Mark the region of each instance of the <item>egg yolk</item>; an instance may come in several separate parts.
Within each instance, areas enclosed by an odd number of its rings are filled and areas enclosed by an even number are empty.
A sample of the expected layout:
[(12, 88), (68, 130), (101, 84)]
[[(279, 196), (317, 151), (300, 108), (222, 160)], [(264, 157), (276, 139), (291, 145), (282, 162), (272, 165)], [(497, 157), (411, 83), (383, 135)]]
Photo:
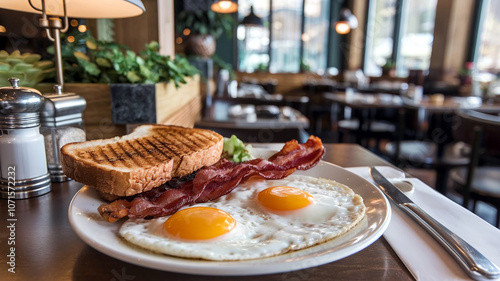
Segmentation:
[(193, 207), (178, 211), (166, 220), (164, 224), (165, 229), (168, 233), (177, 238), (191, 240), (205, 240), (214, 238), (229, 232), (236, 226), (236, 222), (232, 216), (221, 210), (209, 207)]
[(314, 202), (313, 196), (306, 192), (297, 188), (285, 186), (276, 186), (265, 189), (258, 194), (258, 200), (260, 204), (269, 209), (279, 211), (290, 211), (300, 209), (305, 207), (309, 205)]

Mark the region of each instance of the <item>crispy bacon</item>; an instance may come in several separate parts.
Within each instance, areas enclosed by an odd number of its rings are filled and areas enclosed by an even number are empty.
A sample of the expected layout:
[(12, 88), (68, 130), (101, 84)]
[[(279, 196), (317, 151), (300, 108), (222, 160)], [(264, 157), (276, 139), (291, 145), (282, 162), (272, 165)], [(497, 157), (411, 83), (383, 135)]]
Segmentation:
[(130, 201), (125, 199), (119, 199), (107, 204), (101, 205), (98, 210), (102, 217), (108, 221), (113, 222), (125, 216), (132, 218), (150, 218), (171, 215), (184, 206), (210, 201), (229, 193), (238, 185), (253, 176), (260, 176), (266, 179), (281, 179), (293, 173), (296, 169), (305, 170), (314, 166), (319, 162), (325, 151), (320, 139), (312, 135), (305, 144), (300, 144), (295, 140), (288, 141), (282, 149), (267, 160), (259, 158), (241, 163), (234, 163), (224, 159), (211, 166), (200, 169), (193, 180), (184, 182), (181, 187), (176, 189), (167, 187), (159, 188), (138, 195)]

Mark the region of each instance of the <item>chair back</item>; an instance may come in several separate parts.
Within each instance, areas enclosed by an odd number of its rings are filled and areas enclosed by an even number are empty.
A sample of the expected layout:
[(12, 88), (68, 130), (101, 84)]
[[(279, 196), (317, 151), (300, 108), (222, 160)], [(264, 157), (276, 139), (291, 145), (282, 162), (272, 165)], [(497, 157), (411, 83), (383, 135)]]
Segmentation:
[(500, 116), (485, 113), (474, 110), (463, 110), (457, 112), (457, 121), (453, 128), (454, 137), (456, 140), (463, 141), (471, 145), (469, 155), (470, 160), (466, 174), (465, 182), (462, 188), (463, 202), (464, 207), (468, 207), (474, 177), (477, 165), (496, 165), (500, 164)]
[(404, 138), (415, 139), (423, 139), (426, 132), (428, 128), (427, 120), (426, 119), (425, 112), (418, 107), (408, 106), (404, 106), (399, 109), (399, 126), (401, 130), (402, 130), (404, 134)]
[(487, 113), (474, 110), (462, 110), (457, 112), (457, 122), (453, 126), (454, 139), (462, 141), (473, 145), (476, 135), (477, 131), (480, 135), (481, 139), (477, 140), (483, 153), (490, 157), (500, 157), (500, 116), (496, 113)]

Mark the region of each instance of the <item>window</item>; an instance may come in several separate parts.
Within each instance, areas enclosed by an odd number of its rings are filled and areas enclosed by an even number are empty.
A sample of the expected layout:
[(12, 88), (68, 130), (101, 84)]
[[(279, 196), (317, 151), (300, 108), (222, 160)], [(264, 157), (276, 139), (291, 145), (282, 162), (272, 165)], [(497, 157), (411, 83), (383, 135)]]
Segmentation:
[(410, 69), (428, 70), (430, 63), (433, 39), (434, 23), (436, 10), (437, 0), (377, 0), (375, 1), (370, 1), (369, 8), (367, 37), (365, 53), (365, 74), (372, 76), (378, 76), (382, 73), (381, 66), (388, 62), (395, 64), (397, 76), (407, 76)]
[(268, 70), (272, 72), (298, 72), (303, 69), (318, 72), (323, 72), (327, 68), (328, 46), (330, 4), (330, 0), (285, 0), (261, 1), (239, 0), (239, 6), (238, 17), (240, 21), (251, 12), (249, 7), (253, 6), (255, 14), (263, 19), (264, 27), (246, 26), (238, 26), (237, 34), (238, 44), (238, 67), (240, 71), (252, 72), (258, 70)]
[(302, 5), (302, 0), (292, 0), (290, 1), (272, 1), (273, 5), (272, 10), (273, 10), (271, 44), (271, 57), (270, 72), (299, 72), (300, 68), (301, 25)]
[(241, 71), (250, 72), (267, 69), (269, 64), (269, 49), (270, 43), (269, 34), (269, 19), (270, 3), (266, 1), (256, 1), (254, 4), (249, 1), (239, 1), (239, 9), (238, 14), (240, 23), (250, 12), (252, 6), (254, 10), (254, 13), (260, 17), (263, 20), (264, 26), (260, 27), (256, 26), (247, 26), (239, 25), (237, 29), (238, 49), (238, 69)]
[(435, 17), (437, 0), (411, 0), (407, 1), (403, 1), (403, 6), (400, 24), (400, 47), (398, 50), (396, 61), (396, 74), (399, 76), (407, 76), (410, 69), (427, 70), (429, 69), (432, 48)]
[(478, 42), (478, 49), (476, 57), (476, 69), (482, 72), (496, 73), (500, 71), (500, 30), (498, 27), (500, 24), (500, 1), (496, 0), (491, 1), (484, 1), (483, 12), (484, 14), (480, 17), (484, 19), (481, 24)]
[(394, 42), (393, 38), (394, 34), (396, 9), (396, 0), (378, 0), (371, 4), (369, 11), (369, 20), (367, 28), (365, 63), (365, 74), (372, 76), (380, 76), (382, 72), (381, 66), (392, 59), (393, 46)]
[(330, 24), (329, 20), (330, 8), (330, 0), (306, 0), (304, 11), (304, 32), (302, 36), (303, 48), (302, 67), (311, 69), (321, 73), (327, 68), (328, 52), (324, 50), (328, 50), (328, 37)]

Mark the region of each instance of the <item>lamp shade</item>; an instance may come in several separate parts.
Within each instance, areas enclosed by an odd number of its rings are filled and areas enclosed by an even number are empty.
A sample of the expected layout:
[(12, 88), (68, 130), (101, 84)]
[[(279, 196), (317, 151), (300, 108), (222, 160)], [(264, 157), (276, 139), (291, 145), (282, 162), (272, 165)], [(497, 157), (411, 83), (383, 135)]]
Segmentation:
[[(67, 16), (75, 18), (116, 18), (133, 17), (142, 14), (145, 10), (143, 3), (139, 0), (65, 0), (66, 4)], [(42, 5), (42, 0), (33, 0), (31, 1), (36, 10), (31, 6), (28, 0), (0, 0), (0, 8), (32, 13), (41, 13)], [(60, 16), (64, 16), (64, 11), (63, 0), (45, 0), (46, 11), (47, 15)]]
[(263, 20), (254, 13), (253, 6), (251, 6), (249, 15), (248, 15), (242, 20), (240, 24), (242, 25), (249, 26), (257, 26), (261, 27), (265, 25), (263, 25)]
[(233, 1), (225, 0), (217, 0), (211, 5), (211, 9), (215, 12), (220, 13), (233, 13), (238, 11), (238, 4)]

